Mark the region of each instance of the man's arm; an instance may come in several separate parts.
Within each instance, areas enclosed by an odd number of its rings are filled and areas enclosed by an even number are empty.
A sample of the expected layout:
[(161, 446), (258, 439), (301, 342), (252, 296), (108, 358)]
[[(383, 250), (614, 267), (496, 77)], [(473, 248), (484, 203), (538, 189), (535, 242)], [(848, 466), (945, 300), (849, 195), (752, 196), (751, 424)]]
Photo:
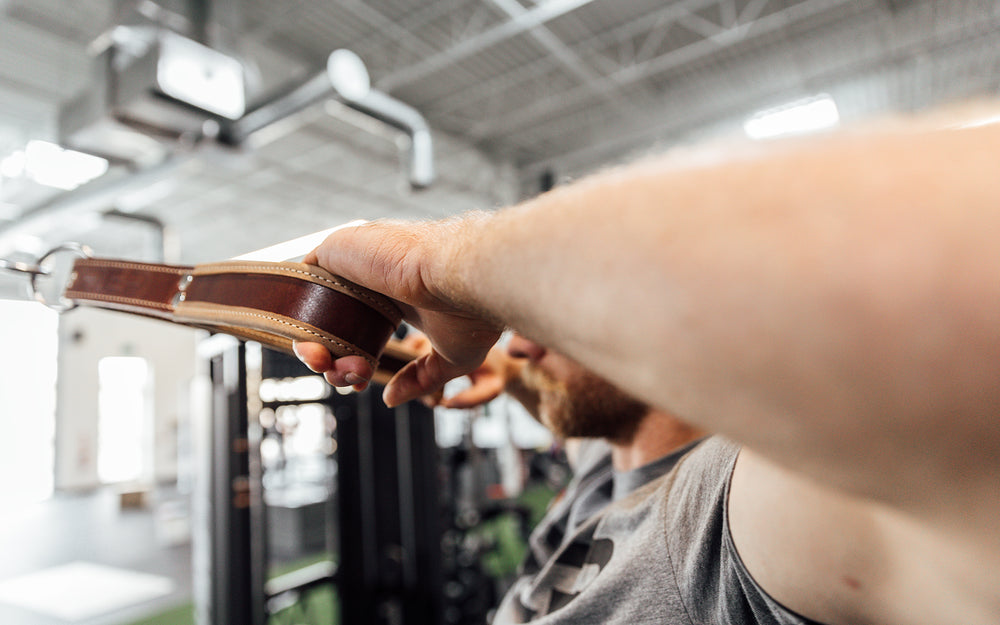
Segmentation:
[(757, 584), (782, 605), (817, 622), (832, 625), (870, 625), (876, 622), (897, 625), (937, 625), (941, 623), (994, 624), (1000, 617), (1000, 592), (996, 560), (884, 504), (851, 496), (783, 468), (745, 448), (741, 451), (733, 474), (728, 503), (729, 526), (738, 555)]
[(1000, 429), (996, 417), (1000, 403), (1000, 244), (1000, 180), (995, 167), (1000, 127), (939, 131), (895, 127), (886, 131), (841, 135), (776, 145), (734, 158), (703, 158), (693, 164), (677, 155), (611, 172), (551, 192), (508, 211), (416, 227), (381, 223), (334, 233), (313, 258), (329, 269), (417, 307), (438, 350), (436, 362), (411, 366), (387, 392), (396, 401), (472, 368), (501, 321), (565, 354), (629, 392), (706, 429), (725, 433), (776, 463), (829, 486), (891, 505), (938, 529), (985, 549), (984, 556), (1000, 560), (1000, 536), (994, 521), (1000, 510)]

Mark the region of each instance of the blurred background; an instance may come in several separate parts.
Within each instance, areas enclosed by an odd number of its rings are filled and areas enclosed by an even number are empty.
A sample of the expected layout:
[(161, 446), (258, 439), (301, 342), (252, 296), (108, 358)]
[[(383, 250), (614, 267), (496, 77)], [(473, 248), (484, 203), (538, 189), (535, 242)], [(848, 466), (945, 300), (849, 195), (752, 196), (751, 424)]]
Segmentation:
[[(597, 170), (681, 146), (716, 140), (749, 142), (830, 129), (878, 116), (979, 101), (963, 124), (1000, 122), (1000, 3), (974, 0), (433, 0), (286, 0), (0, 0), (0, 260), (29, 263), (66, 241), (86, 244), (98, 255), (187, 265), (249, 255), (274, 260), (298, 257), (322, 239), (318, 232), (358, 219), (442, 217), (473, 209), (495, 210)], [(375, 576), (392, 589), (389, 600), (352, 587), (381, 622), (412, 622), (427, 609), (441, 622), (485, 622), (524, 550), (524, 535), (568, 477), (561, 448), (512, 401), (501, 399), (475, 412), (439, 411), (411, 432), (371, 394), (340, 396), (279, 355), (169, 325), (92, 310), (58, 314), (32, 300), (25, 274), (0, 270), (0, 622), (27, 624), (330, 622), (338, 617), (346, 585)], [(249, 480), (252, 505), (226, 505), (216, 489), (227, 480)], [(251, 440), (243, 465), (221, 466), (229, 439)], [(342, 544), (377, 526), (355, 566)], [(378, 463), (343, 455), (346, 441), (377, 455)], [(405, 601), (417, 588), (435, 595), (427, 605)], [(379, 443), (365, 433), (374, 423), (393, 435)], [(408, 531), (412, 549), (390, 557)]]

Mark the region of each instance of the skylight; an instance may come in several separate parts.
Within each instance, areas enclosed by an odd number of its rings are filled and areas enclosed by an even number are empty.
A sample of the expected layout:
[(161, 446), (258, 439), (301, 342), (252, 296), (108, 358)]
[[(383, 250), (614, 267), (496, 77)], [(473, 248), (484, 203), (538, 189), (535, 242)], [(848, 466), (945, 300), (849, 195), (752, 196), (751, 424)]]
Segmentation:
[(812, 132), (838, 125), (840, 117), (836, 104), (830, 96), (825, 94), (793, 102), (778, 107), (759, 111), (744, 122), (744, 129), (747, 135), (754, 139), (761, 139)]

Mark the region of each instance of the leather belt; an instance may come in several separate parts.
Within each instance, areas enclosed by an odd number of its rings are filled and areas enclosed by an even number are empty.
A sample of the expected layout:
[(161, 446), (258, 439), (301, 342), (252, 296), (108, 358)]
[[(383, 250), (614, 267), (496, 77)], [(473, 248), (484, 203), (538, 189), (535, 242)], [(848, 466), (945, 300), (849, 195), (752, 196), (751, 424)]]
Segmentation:
[[(401, 320), (401, 313), (391, 300), (315, 266), (300, 263), (235, 261), (188, 266), (166, 265), (97, 258), (76, 259), (64, 296), (76, 304), (126, 312), (232, 335), (242, 339), (257, 341), (290, 354), (293, 340), (319, 342), (338, 357), (354, 355), (364, 357), (376, 370), (388, 342)], [(397, 344), (388, 349), (376, 380), (383, 380), (413, 357), (412, 353)]]

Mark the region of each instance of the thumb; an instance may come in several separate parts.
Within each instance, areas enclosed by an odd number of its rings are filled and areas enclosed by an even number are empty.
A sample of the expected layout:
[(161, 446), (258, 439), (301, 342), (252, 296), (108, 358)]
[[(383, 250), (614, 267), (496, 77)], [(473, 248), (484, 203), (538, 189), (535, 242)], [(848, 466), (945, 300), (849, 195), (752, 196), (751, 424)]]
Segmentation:
[(387, 384), (383, 393), (383, 399), (387, 406), (394, 407), (422, 396), (438, 392), (446, 382), (468, 373), (468, 368), (460, 367), (446, 360), (435, 351), (432, 351), (410, 362), (397, 372)]
[(444, 399), (441, 403), (444, 407), (460, 409), (477, 407), (498, 397), (504, 391), (504, 380), (498, 375), (478, 375), (474, 372), (468, 376), (472, 379), (472, 386), (448, 398)]

